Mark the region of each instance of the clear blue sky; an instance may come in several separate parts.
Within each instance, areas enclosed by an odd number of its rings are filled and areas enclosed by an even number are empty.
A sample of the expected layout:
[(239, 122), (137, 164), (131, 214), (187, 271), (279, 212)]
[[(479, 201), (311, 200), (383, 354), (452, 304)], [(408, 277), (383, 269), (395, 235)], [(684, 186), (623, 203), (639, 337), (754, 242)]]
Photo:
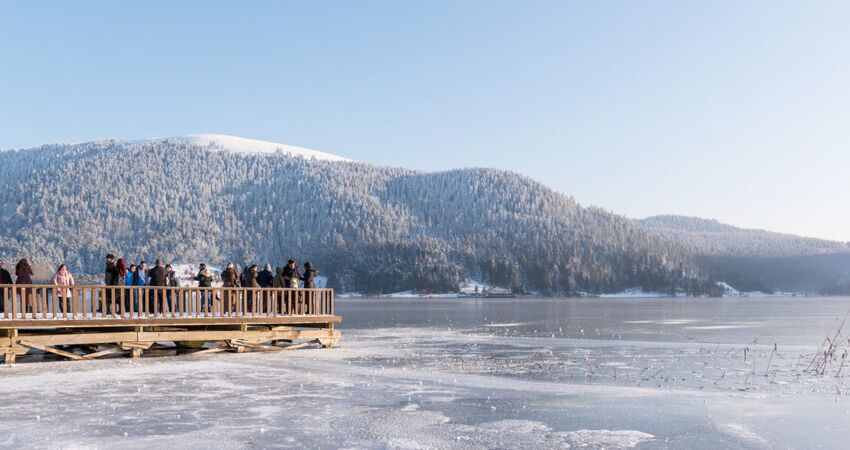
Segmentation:
[(204, 133), (230, 134), (315, 148), (370, 162), (431, 170), (472, 166), (500, 167), (527, 174), (587, 205), (594, 204), (631, 217), (670, 213), (710, 217), (739, 225), (850, 241), (850, 1), (513, 1), (451, 1), (151, 2), (0, 2), (0, 148), (22, 148), (50, 142), (77, 142), (106, 137), (136, 138)]

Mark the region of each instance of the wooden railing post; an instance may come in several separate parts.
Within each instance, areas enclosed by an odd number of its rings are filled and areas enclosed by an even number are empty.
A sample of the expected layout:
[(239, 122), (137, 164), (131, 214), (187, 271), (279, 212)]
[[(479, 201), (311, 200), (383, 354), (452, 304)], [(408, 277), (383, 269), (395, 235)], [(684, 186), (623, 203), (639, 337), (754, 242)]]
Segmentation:
[(244, 308), (245, 298), (247, 291), (243, 290), (240, 290), (236, 292), (237, 299), (236, 297), (237, 302), (236, 307), (236, 316), (241, 317), (244, 312)]
[(175, 297), (177, 308), (177, 312), (180, 317), (184, 317), (184, 306), (182, 300), (182, 291), (178, 289), (175, 289), (174, 295)]
[(27, 295), (27, 300), (30, 305), (33, 320), (38, 318), (39, 304), (37, 296), (37, 292), (32, 288), (25, 287), (23, 288)]
[(177, 308), (176, 305), (176, 293), (174, 287), (167, 287), (167, 295), (169, 306), (169, 311), (172, 318), (177, 316), (176, 313)]
[(42, 318), (47, 319), (50, 313), (49, 311), (50, 303), (48, 297), (48, 288), (42, 287), (36, 290), (41, 292), (41, 298), (40, 298), (42, 309)]
[(58, 317), (57, 314), (58, 307), (57, 304), (58, 299), (57, 296), (57, 290), (56, 288), (52, 288), (51, 309), (52, 307), (52, 318), (55, 319)]
[(76, 318), (77, 314), (77, 299), (79, 291), (75, 286), (71, 291), (71, 300), (70, 309), (72, 318)]
[(139, 289), (139, 309), (140, 317), (149, 317), (150, 311), (150, 301), (149, 288), (146, 286), (137, 288)]

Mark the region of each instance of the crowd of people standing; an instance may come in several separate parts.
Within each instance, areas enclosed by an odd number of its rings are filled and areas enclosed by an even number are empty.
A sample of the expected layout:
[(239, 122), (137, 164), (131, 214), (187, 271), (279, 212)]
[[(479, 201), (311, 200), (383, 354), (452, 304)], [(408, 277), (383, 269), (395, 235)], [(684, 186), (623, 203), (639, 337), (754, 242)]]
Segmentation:
[[(290, 259), (284, 267), (276, 267), (276, 273), (271, 272), (271, 265), (267, 263), (261, 271), (256, 264), (246, 266), (240, 275), (234, 263), (229, 263), (219, 275), (223, 287), (270, 288), (314, 288), (317, 271), (310, 262), (305, 262), (303, 273), (298, 267), (296, 261)], [(105, 256), (104, 285), (109, 286), (142, 287), (180, 287), (182, 278), (174, 270), (171, 264), (165, 264), (158, 258), (150, 268), (145, 261), (128, 265), (123, 258), (116, 258), (112, 253)], [(0, 260), (0, 285), (33, 285), (33, 269), (27, 258), (22, 258), (15, 266), (15, 280)], [(71, 294), (68, 287), (75, 285), (75, 280), (65, 264), (60, 264), (52, 279), (52, 284), (57, 287), (55, 293), (61, 311), (64, 299), (69, 299)], [(111, 313), (113, 303), (121, 311), (139, 311), (139, 303), (142, 298), (141, 290), (133, 290), (130, 299), (125, 299), (126, 304), (122, 305), (118, 302), (113, 302), (111, 290), (106, 290), (107, 313)], [(188, 278), (197, 282), (199, 287), (212, 287), (215, 277), (206, 264), (200, 263), (197, 274)], [(166, 290), (164, 296), (155, 290), (148, 299), (148, 311), (154, 310), (154, 304), (162, 311), (171, 303), (171, 291)], [(225, 291), (225, 298), (221, 299), (223, 311), (234, 308), (235, 298)], [(213, 300), (212, 292), (202, 294), (202, 302), (210, 306)], [(0, 290), (0, 312), (4, 312), (5, 302), (5, 291)], [(22, 305), (27, 305), (27, 296), (32, 294), (24, 288), (21, 292)], [(247, 307), (251, 307), (255, 296), (252, 291)]]

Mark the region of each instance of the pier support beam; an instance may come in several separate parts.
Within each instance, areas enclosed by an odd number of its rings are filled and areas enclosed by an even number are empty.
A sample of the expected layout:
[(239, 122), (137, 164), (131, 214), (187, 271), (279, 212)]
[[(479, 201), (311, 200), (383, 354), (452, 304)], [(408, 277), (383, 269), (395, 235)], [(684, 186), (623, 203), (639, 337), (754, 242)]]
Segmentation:
[(209, 354), (207, 353), (293, 350), (310, 346), (332, 347), (340, 340), (340, 332), (332, 326), (341, 320), (338, 316), (284, 316), (280, 317), (210, 318), (180, 317), (175, 318), (113, 319), (43, 319), (20, 321), (22, 325), (0, 321), (0, 362), (11, 364), (19, 361), (16, 357), (35, 350), (60, 356), (72, 360), (91, 360), (112, 355), (127, 355), (137, 359), (150, 349), (172, 349), (171, 342), (184, 351), (198, 350), (194, 354)]

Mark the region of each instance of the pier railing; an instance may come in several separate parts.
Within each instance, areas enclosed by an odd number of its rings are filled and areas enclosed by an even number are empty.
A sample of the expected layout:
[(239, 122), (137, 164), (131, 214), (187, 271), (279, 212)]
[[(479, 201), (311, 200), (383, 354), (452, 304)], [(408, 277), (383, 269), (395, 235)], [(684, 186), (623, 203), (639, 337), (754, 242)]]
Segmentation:
[(35, 285), (0, 285), (0, 300), (3, 304), (0, 321), (7, 320), (100, 319), (155, 318), (213, 318), (327, 316), (334, 316), (334, 289), (303, 289), (224, 287), (164, 287), (102, 286), (80, 285), (73, 286)]

